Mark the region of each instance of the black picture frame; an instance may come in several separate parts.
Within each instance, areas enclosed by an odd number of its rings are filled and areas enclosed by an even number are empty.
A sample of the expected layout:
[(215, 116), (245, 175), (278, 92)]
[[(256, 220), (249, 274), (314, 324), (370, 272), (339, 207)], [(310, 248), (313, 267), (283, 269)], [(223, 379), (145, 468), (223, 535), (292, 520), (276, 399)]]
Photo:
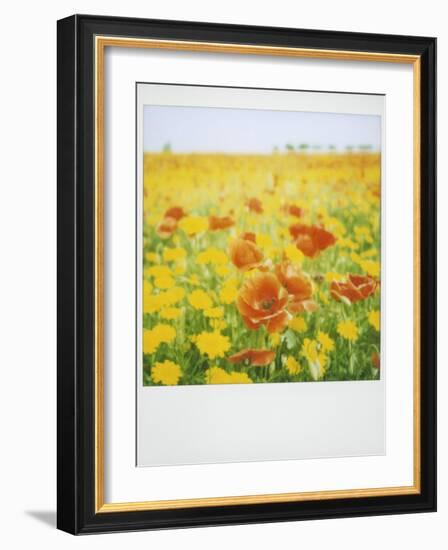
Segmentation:
[[(58, 137), (58, 268), (58, 353), (57, 414), (58, 456), (57, 527), (72, 534), (238, 524), (436, 511), (436, 38), (247, 26), (78, 15), (58, 21), (58, 87), (57, 91)], [(420, 427), (421, 486), (419, 494), (397, 495), (239, 505), (95, 513), (95, 431), (94, 324), (95, 296), (94, 271), (95, 249), (95, 163), (94, 40), (96, 35), (285, 47), (412, 55), (420, 57), (421, 82), (420, 91), (420, 198), (421, 240), (420, 272), (421, 290), (420, 336), (421, 340)]]

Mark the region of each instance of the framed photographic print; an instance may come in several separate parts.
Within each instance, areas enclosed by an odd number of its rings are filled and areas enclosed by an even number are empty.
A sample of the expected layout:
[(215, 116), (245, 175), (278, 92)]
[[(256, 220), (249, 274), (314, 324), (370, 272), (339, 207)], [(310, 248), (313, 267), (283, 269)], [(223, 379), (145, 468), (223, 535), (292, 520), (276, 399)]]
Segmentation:
[(436, 507), (436, 437), (435, 66), (436, 40), (428, 38), (73, 15), (58, 22), (58, 527), (73, 534), (433, 511)]

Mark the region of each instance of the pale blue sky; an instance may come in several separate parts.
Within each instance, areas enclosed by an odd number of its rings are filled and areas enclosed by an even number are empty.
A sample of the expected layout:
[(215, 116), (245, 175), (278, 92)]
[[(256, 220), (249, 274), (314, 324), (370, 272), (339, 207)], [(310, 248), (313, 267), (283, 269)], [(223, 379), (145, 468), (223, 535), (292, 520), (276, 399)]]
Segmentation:
[(307, 143), (312, 149), (315, 145), (325, 151), (330, 144), (343, 151), (348, 146), (370, 145), (374, 150), (379, 150), (381, 141), (381, 117), (373, 115), (340, 114), (221, 108), (166, 106), (154, 106), (144, 105), (144, 151), (159, 152), (169, 143), (173, 152), (187, 153), (192, 152), (259, 153), (270, 153), (276, 145), (282, 151), (288, 143), (297, 148), (298, 144)]

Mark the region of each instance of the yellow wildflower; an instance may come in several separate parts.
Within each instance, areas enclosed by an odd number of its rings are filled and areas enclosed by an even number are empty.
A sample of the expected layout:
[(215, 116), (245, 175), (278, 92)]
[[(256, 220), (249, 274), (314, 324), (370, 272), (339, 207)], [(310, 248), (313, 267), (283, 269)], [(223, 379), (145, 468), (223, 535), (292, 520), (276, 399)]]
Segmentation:
[(171, 262), (180, 260), (185, 258), (186, 256), (186, 251), (184, 248), (180, 247), (175, 247), (177, 248), (165, 248), (163, 252), (163, 257), (164, 261)]
[(332, 217), (329, 217), (325, 219), (325, 228), (333, 233), (338, 239), (338, 240), (342, 238), (346, 233), (346, 229), (342, 222), (336, 218)]
[(151, 263), (157, 263), (159, 259), (157, 254), (153, 252), (149, 252), (145, 253), (145, 260)]
[(308, 327), (306, 320), (302, 317), (298, 316), (289, 321), (289, 327), (293, 330), (300, 333), (307, 332), (305, 331), (309, 328)]
[(207, 231), (208, 227), (208, 218), (204, 217), (196, 216), (188, 216), (183, 218), (179, 221), (178, 225), (187, 235), (191, 236), (201, 232)]
[(371, 235), (371, 233), (368, 227), (364, 226), (358, 226), (354, 228), (354, 229), (357, 241), (362, 241), (364, 240), (369, 243), (373, 243), (373, 239)]
[(277, 234), (280, 239), (286, 239), (290, 240), (290, 236), (289, 232), (288, 227), (281, 227), (277, 229)]
[(318, 341), (309, 339), (310, 338), (305, 338), (302, 345), (301, 354), (303, 356), (309, 361), (314, 362), (319, 361), (324, 364), (326, 363), (326, 356), (318, 350), (320, 347)]
[(271, 343), (274, 347), (279, 345), (280, 341), (281, 341), (281, 337), (280, 333), (271, 333), (269, 337)]
[(173, 287), (162, 293), (160, 293), (158, 297), (161, 305), (161, 307), (165, 307), (172, 306), (176, 304), (184, 298), (185, 292), (183, 288), (179, 287)]
[(159, 217), (155, 211), (153, 211), (152, 214), (147, 213), (145, 216), (145, 221), (149, 226), (157, 224), (159, 221)]
[(144, 295), (149, 294), (151, 294), (153, 287), (149, 281), (144, 280), (143, 285), (143, 291)]
[(316, 213), (322, 217), (322, 218), (327, 219), (330, 217), (327, 209), (325, 206), (318, 206), (316, 209)]
[(231, 271), (228, 266), (223, 265), (219, 265), (215, 267), (215, 271), (219, 276), (224, 277), (228, 275)]
[(230, 342), (228, 337), (223, 335), (216, 331), (212, 332), (203, 332), (197, 335), (195, 342), (198, 348), (202, 354), (206, 354), (212, 359), (219, 357), (224, 357), (225, 353), (230, 349)]
[(328, 282), (337, 281), (341, 281), (345, 279), (346, 277), (346, 275), (340, 274), (339, 273), (330, 271), (325, 274), (325, 280)]
[(340, 336), (350, 341), (356, 341), (358, 338), (358, 329), (354, 322), (350, 320), (345, 320), (347, 321), (342, 321), (338, 323), (337, 330)]
[(213, 303), (211, 298), (204, 290), (198, 289), (192, 292), (188, 297), (189, 303), (196, 309), (207, 310), (213, 307)]
[(305, 338), (302, 347), (300, 354), (307, 359), (310, 372), (311, 375), (314, 380), (317, 380), (323, 376), (325, 372), (325, 367), (327, 363), (327, 358), (325, 354), (320, 350), (320, 344), (318, 341)]
[(162, 301), (160, 295), (156, 295), (145, 293), (143, 297), (143, 313), (153, 313), (159, 310), (162, 306)]
[(368, 315), (368, 320), (371, 325), (376, 331), (380, 331), (380, 312), (378, 311), (370, 311)]
[(267, 248), (272, 247), (272, 239), (269, 235), (259, 234), (256, 237), (256, 244), (261, 247), (263, 248)]
[(252, 383), (252, 381), (248, 374), (244, 372), (232, 372), (228, 375), (229, 379), (229, 383), (234, 384), (245, 384)]
[(149, 266), (145, 266), (143, 269), (143, 277), (144, 279), (148, 279), (151, 275), (149, 272), (150, 267)]
[(290, 244), (285, 247), (284, 252), (286, 256), (291, 262), (296, 263), (300, 263), (304, 260), (304, 255), (294, 244)]
[(201, 284), (199, 279), (198, 275), (194, 274), (193, 275), (192, 274), (188, 280), (191, 285), (198, 286)]
[(290, 375), (295, 375), (299, 373), (301, 369), (301, 366), (295, 358), (289, 355), (285, 362), (285, 366)]
[(185, 263), (180, 263), (176, 265), (173, 270), (176, 275), (183, 275), (186, 271), (186, 267)]
[(210, 319), (210, 324), (212, 328), (216, 331), (220, 331), (225, 329), (228, 326), (225, 320), (221, 319)]
[(151, 375), (152, 379), (155, 383), (161, 383), (167, 385), (177, 385), (178, 382), (182, 374), (180, 366), (173, 362), (169, 360), (165, 360), (164, 362), (156, 362), (152, 369)]
[(355, 263), (359, 264), (362, 260), (361, 256), (357, 253), (356, 252), (352, 252), (350, 255), (351, 260)]
[(175, 320), (179, 318), (182, 314), (182, 310), (178, 308), (174, 307), (170, 307), (163, 309), (160, 313), (160, 317), (167, 320)]
[(143, 352), (146, 354), (150, 354), (155, 352), (158, 347), (161, 343), (170, 343), (176, 336), (176, 331), (172, 326), (164, 324), (157, 324), (153, 329), (143, 331)]
[(222, 318), (224, 315), (224, 308), (220, 307), (213, 307), (215, 308), (205, 309), (204, 312), (204, 316), (210, 318)]
[(206, 370), (205, 375), (205, 380), (207, 384), (226, 384), (229, 380), (229, 376), (227, 372), (223, 369), (215, 366), (210, 368)]
[(334, 348), (334, 342), (327, 333), (323, 332), (324, 331), (319, 331), (317, 335), (317, 339), (320, 343), (323, 350), (323, 351), (328, 352), (333, 350)]
[(359, 248), (359, 244), (352, 240), (348, 238), (342, 238), (337, 240), (337, 245), (342, 248), (346, 248), (351, 250), (355, 250)]
[(214, 247), (211, 247), (206, 250), (198, 254), (196, 259), (196, 263), (200, 265), (207, 264), (211, 263), (217, 265), (227, 264), (229, 260), (225, 252)]
[(363, 258), (368, 258), (379, 255), (378, 254), (378, 250), (374, 248), (370, 249), (368, 249), (360, 253)]
[(155, 286), (160, 289), (169, 289), (175, 286), (175, 280), (170, 276), (162, 276), (160, 277), (155, 278), (154, 283)]
[(238, 290), (236, 284), (231, 282), (226, 282), (221, 289), (219, 296), (221, 301), (225, 304), (230, 304), (234, 302), (235, 301), (238, 294)]
[(362, 270), (369, 275), (376, 278), (380, 276), (380, 263), (379, 261), (369, 260), (361, 260), (360, 259), (359, 264)]
[(317, 206), (315, 210), (315, 214), (316, 213), (318, 218), (323, 225), (327, 226), (328, 222), (328, 221), (332, 219), (328, 211), (328, 207), (330, 207), (330, 203), (327, 203), (327, 206)]
[(148, 268), (147, 271), (148, 274), (154, 277), (164, 277), (169, 276), (172, 274), (171, 270), (169, 266), (161, 265), (156, 265)]
[(214, 366), (209, 368), (205, 373), (205, 379), (206, 383), (211, 384), (242, 384), (253, 383), (249, 376), (245, 373), (233, 372), (228, 373), (223, 369), (219, 367)]

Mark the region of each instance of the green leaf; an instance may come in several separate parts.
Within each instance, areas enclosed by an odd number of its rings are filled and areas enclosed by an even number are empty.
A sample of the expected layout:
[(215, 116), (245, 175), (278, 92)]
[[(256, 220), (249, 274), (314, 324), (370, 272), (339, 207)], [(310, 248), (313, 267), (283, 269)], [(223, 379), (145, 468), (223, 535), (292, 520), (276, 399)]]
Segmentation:
[(288, 350), (291, 350), (298, 345), (298, 339), (294, 332), (290, 330), (287, 330), (284, 336), (286, 342), (286, 346)]

